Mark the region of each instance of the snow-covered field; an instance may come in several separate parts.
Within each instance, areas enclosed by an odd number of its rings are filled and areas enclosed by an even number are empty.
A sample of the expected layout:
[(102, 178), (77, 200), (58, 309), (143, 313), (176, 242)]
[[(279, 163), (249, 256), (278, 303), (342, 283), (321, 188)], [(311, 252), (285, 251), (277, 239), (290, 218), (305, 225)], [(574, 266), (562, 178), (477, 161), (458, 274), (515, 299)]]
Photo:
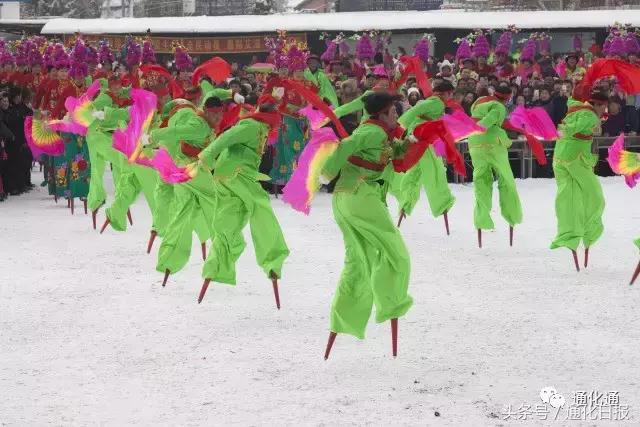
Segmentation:
[(630, 426), (640, 422), (640, 286), (627, 286), (639, 256), (631, 240), (640, 234), (640, 194), (626, 188), (618, 178), (603, 179), (607, 202), (605, 235), (592, 250), (589, 269), (576, 274), (569, 251), (547, 249), (555, 231), (554, 201), (555, 183), (551, 180), (518, 181), (525, 212), (525, 223), (516, 229), (514, 248), (509, 248), (507, 227), (496, 212), (497, 231), (484, 234), (484, 249), (478, 249), (472, 223), (473, 187), (453, 185), (458, 201), (450, 215), (452, 236), (446, 237), (441, 219), (431, 219), (423, 197), (415, 214), (403, 223), (402, 231), (412, 254), (412, 278), (410, 289), (416, 304), (400, 322), (399, 358), (391, 358), (390, 325), (370, 323), (366, 341), (339, 335), (329, 361), (322, 360), (328, 332), (328, 311), (344, 258), (341, 236), (332, 218), (330, 196), (321, 193), (309, 218), (273, 201), (292, 252), (281, 282), (282, 311), (276, 311), (270, 284), (256, 266), (251, 244), (239, 262), (239, 286), (212, 285), (202, 305), (196, 304), (202, 262), (196, 245), (188, 269), (171, 277), (166, 289), (161, 287), (161, 274), (154, 272), (157, 244), (151, 256), (145, 253), (151, 218), (142, 198), (132, 208), (134, 226), (124, 234), (110, 230), (99, 236), (80, 208), (73, 217), (62, 202), (56, 205), (43, 188), (0, 205), (0, 425), (23, 426), (54, 425), (146, 425), (161, 426), (222, 425), (513, 425), (522, 421), (502, 420), (507, 404), (515, 409), (541, 404), (539, 393), (544, 386), (553, 386), (567, 399), (557, 421), (542, 421), (538, 412), (526, 417), (530, 423), (550, 425), (595, 425), (600, 421), (572, 423), (564, 419), (574, 392), (619, 392), (620, 404), (630, 405)]

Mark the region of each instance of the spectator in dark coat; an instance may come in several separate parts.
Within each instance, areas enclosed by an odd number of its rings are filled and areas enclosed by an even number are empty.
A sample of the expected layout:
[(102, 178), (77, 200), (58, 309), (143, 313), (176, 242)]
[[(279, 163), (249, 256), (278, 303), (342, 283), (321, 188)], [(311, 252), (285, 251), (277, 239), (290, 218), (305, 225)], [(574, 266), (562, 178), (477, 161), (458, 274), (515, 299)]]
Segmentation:
[(608, 113), (608, 117), (602, 126), (602, 132), (603, 136), (607, 136), (614, 137), (625, 131), (626, 123), (626, 118), (622, 108), (622, 102), (618, 97), (613, 97), (609, 99)]

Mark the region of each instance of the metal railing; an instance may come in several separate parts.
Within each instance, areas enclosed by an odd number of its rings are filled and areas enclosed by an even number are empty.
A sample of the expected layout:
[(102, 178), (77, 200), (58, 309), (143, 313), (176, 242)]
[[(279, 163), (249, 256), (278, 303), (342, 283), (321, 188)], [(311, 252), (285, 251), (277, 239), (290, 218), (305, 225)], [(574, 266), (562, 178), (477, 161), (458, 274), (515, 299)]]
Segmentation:
[[(513, 172), (515, 177), (523, 179), (529, 178), (542, 177), (542, 174), (536, 173), (542, 168), (547, 168), (552, 174), (552, 165), (553, 153), (555, 145), (555, 141), (547, 141), (543, 142), (548, 161), (547, 167), (539, 167), (526, 141), (518, 139), (513, 141), (512, 146), (508, 149), (509, 157)], [(472, 168), (469, 150), (468, 143), (465, 141), (458, 144), (458, 148), (464, 157), (468, 171), (467, 179), (455, 173), (448, 167), (449, 172), (453, 178), (452, 182), (459, 183), (472, 180), (472, 174), (468, 172), (473, 169)], [(592, 147), (592, 153), (600, 154), (599, 163), (606, 164), (606, 149), (612, 145), (616, 138), (610, 137), (594, 137)], [(625, 136), (625, 148), (635, 151), (640, 150), (640, 136)]]

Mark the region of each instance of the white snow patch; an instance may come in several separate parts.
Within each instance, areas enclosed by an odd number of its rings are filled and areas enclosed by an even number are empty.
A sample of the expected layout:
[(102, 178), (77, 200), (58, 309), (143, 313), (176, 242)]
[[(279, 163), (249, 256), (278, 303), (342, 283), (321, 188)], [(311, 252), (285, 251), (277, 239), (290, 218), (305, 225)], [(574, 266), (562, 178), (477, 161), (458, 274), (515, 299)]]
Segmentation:
[(401, 230), (413, 256), (410, 291), (416, 303), (399, 325), (399, 358), (391, 358), (390, 325), (370, 323), (366, 341), (339, 335), (328, 362), (322, 359), (328, 331), (329, 307), (343, 263), (342, 237), (332, 217), (330, 196), (320, 193), (309, 218), (293, 211), (278, 200), (272, 200), (292, 253), (280, 284), (282, 311), (276, 311), (270, 284), (256, 266), (251, 243), (238, 263), (238, 287), (212, 285), (202, 305), (196, 304), (202, 262), (195, 242), (191, 261), (184, 271), (171, 277), (166, 288), (160, 286), (162, 275), (154, 271), (157, 244), (151, 256), (144, 254), (151, 220), (145, 202), (139, 199), (132, 208), (134, 224), (125, 234), (110, 230), (99, 236), (80, 207), (72, 217), (64, 202), (56, 205), (43, 188), (0, 204), (0, 423), (10, 425), (452, 425), (505, 425), (499, 417), (505, 405), (537, 404), (542, 387), (552, 386), (570, 402), (572, 390), (619, 390), (621, 403), (629, 404), (635, 420), (640, 416), (638, 349), (640, 345), (640, 288), (626, 285), (639, 256), (630, 239), (640, 234), (640, 205), (637, 194), (626, 188), (619, 178), (602, 179), (607, 202), (605, 235), (592, 250), (589, 269), (576, 274), (569, 251), (547, 249), (555, 231), (554, 202), (555, 182), (543, 179), (518, 181), (526, 219), (515, 231), (515, 246), (509, 249), (507, 226), (495, 212), (497, 231), (485, 233), (483, 250), (478, 249), (472, 223), (473, 187), (453, 184), (457, 202), (450, 214), (452, 236), (446, 237), (441, 219), (431, 219), (423, 196), (413, 216), (404, 221)]
[(640, 10), (557, 11), (499, 12), (471, 12), (439, 10), (435, 11), (386, 11), (331, 13), (222, 16), (139, 18), (101, 19), (54, 19), (47, 22), (42, 31), (43, 34), (71, 34), (77, 32), (88, 34), (115, 34), (144, 33), (149, 29), (154, 33), (249, 33), (272, 32), (277, 30), (300, 31), (344, 31), (434, 29), (473, 29), (477, 28), (504, 29), (513, 24), (522, 29), (581, 28), (605, 28), (619, 22), (640, 26)]

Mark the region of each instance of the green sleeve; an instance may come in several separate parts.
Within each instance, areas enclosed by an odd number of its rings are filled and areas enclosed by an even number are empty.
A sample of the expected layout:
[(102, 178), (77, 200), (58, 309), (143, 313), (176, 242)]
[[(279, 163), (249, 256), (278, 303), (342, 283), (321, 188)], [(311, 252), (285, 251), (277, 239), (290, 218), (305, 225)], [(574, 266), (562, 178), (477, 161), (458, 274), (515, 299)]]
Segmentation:
[(364, 97), (368, 95), (371, 91), (367, 91), (367, 92), (359, 97), (335, 109), (334, 112), (338, 118), (340, 118), (350, 114), (364, 110), (364, 100), (363, 102)]
[(321, 98), (325, 98), (329, 100), (333, 107), (339, 107), (339, 102), (334, 87), (330, 79), (323, 72), (319, 71), (318, 73), (319, 87), (319, 93)]
[(593, 134), (594, 130), (598, 125), (600, 120), (596, 114), (588, 110), (582, 110), (568, 115), (561, 126), (563, 136), (572, 136), (576, 134), (584, 134), (589, 135)]
[(214, 169), (215, 161), (224, 150), (236, 144), (242, 143), (248, 140), (253, 134), (255, 137), (255, 131), (252, 131), (252, 127), (246, 121), (240, 123), (224, 132), (217, 138), (204, 150), (200, 153), (199, 157), (209, 169)]
[(329, 179), (335, 178), (347, 162), (349, 157), (361, 149), (366, 139), (362, 137), (368, 133), (360, 131), (360, 127), (354, 131), (352, 135), (344, 139), (338, 144), (338, 148), (336, 150), (327, 161), (322, 171), (322, 175)]
[(188, 109), (184, 109), (177, 112), (170, 120), (167, 127), (163, 129), (158, 129), (152, 132), (152, 137), (154, 141), (170, 140), (179, 141), (184, 140), (199, 146), (204, 144), (211, 131), (207, 123), (192, 110)]
[(426, 118), (429, 120), (436, 120), (442, 117), (444, 113), (445, 107), (444, 103), (439, 98), (431, 97), (423, 101), (421, 101), (411, 108), (400, 117), (398, 121), (403, 127), (409, 131), (411, 131), (421, 122)]
[(500, 127), (504, 121), (506, 117), (506, 108), (501, 104), (496, 102), (490, 106), (487, 113), (479, 120), (478, 124), (486, 129), (496, 126)]
[(118, 122), (127, 122), (129, 118), (129, 108), (121, 108), (105, 107), (104, 109), (105, 117), (103, 121), (111, 123)]
[(105, 109), (105, 107), (112, 107), (113, 103), (113, 101), (111, 97), (105, 93), (100, 93), (95, 99), (93, 102), (93, 105), (95, 109), (100, 111)]

